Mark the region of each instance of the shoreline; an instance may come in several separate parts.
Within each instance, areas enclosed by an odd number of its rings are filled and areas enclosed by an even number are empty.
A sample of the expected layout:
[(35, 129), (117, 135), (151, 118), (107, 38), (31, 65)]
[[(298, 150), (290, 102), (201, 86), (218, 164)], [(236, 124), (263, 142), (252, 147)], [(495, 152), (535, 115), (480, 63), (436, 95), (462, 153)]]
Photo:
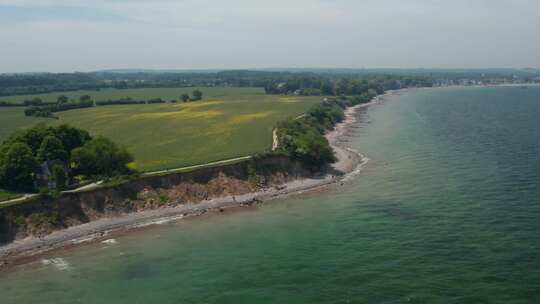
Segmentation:
[(227, 209), (236, 209), (257, 205), (263, 202), (320, 189), (339, 182), (360, 172), (361, 168), (370, 160), (359, 152), (352, 149), (340, 142), (349, 130), (357, 121), (356, 110), (384, 102), (386, 97), (408, 91), (402, 90), (389, 91), (382, 95), (376, 97), (370, 102), (346, 108), (344, 121), (335, 126), (334, 130), (328, 132), (325, 136), (334, 150), (337, 160), (331, 167), (343, 174), (337, 175), (327, 173), (322, 176), (293, 180), (278, 187), (264, 188), (259, 191), (242, 195), (216, 198), (194, 204), (189, 204), (133, 213), (111, 218), (105, 218), (54, 232), (42, 238), (31, 237), (13, 242), (0, 247), (0, 271), (31, 262), (45, 255), (58, 250), (65, 250), (86, 244), (95, 243), (109, 239), (111, 235), (123, 234), (148, 227), (199, 216), (212, 212), (222, 212)]

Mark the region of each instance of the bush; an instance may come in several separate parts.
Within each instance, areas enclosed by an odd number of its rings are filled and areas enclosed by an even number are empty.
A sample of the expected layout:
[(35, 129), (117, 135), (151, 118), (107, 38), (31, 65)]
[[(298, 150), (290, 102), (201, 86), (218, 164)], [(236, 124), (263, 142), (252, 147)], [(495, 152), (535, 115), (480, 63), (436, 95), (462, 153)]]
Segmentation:
[(20, 215), (18, 216), (14, 219), (14, 223), (18, 226), (22, 226), (26, 225), (26, 218), (24, 216)]
[(199, 90), (194, 90), (192, 94), (193, 98), (192, 96), (191, 101), (197, 101), (202, 100), (203, 96), (203, 93)]
[(54, 199), (60, 197), (61, 194), (62, 193), (57, 190), (51, 190), (46, 187), (43, 187), (39, 189), (39, 197), (43, 199)]
[(319, 170), (329, 163), (333, 163), (336, 159), (333, 150), (324, 136), (325, 132), (334, 128), (336, 124), (342, 122), (344, 118), (344, 109), (347, 105), (342, 101), (330, 100), (309, 110), (302, 118), (298, 119), (290, 120), (280, 123), (277, 128), (279, 145), (277, 152), (285, 153), (292, 159), (300, 162), (305, 167), (313, 171)]
[(303, 164), (304, 167), (313, 171), (322, 169), (327, 164), (335, 161), (335, 157), (332, 149), (326, 139), (316, 126), (309, 123), (313, 119), (303, 119), (299, 120), (290, 120), (280, 124), (278, 128), (279, 146), (279, 150), (287, 154), (290, 158)]
[(160, 204), (165, 204), (169, 202), (169, 198), (167, 194), (164, 193), (160, 193), (158, 196)]
[(311, 109), (304, 118), (314, 127), (321, 133), (325, 133), (325, 131), (330, 130), (338, 123), (342, 122), (344, 118), (344, 113), (342, 107), (336, 102), (331, 102), (331, 103), (319, 105)]
[(49, 225), (54, 226), (58, 226), (60, 223), (60, 216), (58, 212), (50, 212), (48, 213), (43, 212), (39, 213), (32, 213), (28, 218), (28, 222), (29, 222), (36, 226)]
[(97, 101), (96, 104), (97, 106), (116, 105), (120, 105), (139, 104), (145, 104), (146, 102), (147, 101), (135, 100), (131, 99), (133, 98), (125, 97), (127, 98), (123, 98), (116, 100)]
[(165, 101), (160, 98), (156, 98), (148, 100), (148, 102), (146, 103), (150, 104), (154, 104), (165, 103)]
[(79, 101), (74, 101), (62, 103), (44, 104), (39, 101), (25, 101), (25, 105), (31, 106), (24, 111), (26, 116), (47, 117), (54, 117), (52, 113), (70, 110), (75, 109), (92, 107), (94, 106), (94, 102), (82, 95)]
[(98, 137), (91, 140), (81, 147), (77, 148), (72, 151), (71, 158), (73, 168), (77, 174), (82, 174), (88, 176), (107, 176), (109, 177), (129, 173), (130, 171), (127, 164), (133, 161), (133, 157), (125, 148), (117, 146), (115, 143), (104, 137)]

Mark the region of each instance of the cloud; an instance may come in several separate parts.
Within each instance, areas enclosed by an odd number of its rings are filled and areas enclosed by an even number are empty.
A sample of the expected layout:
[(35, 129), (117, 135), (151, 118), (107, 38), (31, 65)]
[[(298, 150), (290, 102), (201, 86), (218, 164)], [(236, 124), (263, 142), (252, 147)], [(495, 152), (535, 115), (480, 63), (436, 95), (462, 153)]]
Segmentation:
[(121, 15), (94, 8), (83, 9), (76, 7), (32, 7), (10, 6), (0, 5), (0, 24), (5, 23), (36, 23), (46, 20), (52, 22), (64, 20), (84, 21), (105, 22), (119, 22), (126, 19)]
[(123, 16), (135, 22), (140, 22), (166, 26), (188, 27), (211, 26), (230, 22), (237, 18), (249, 17), (254, 18), (273, 18), (288, 19), (292, 18), (325, 19), (335, 19), (344, 13), (331, 2), (306, 0), (296, 0), (292, 5), (291, 1), (281, 0), (267, 1), (253, 0), (231, 0), (227, 1), (205, 0), (196, 0), (176, 1), (164, 0), (150, 1), (104, 0), (84, 1), (78, 0), (70, 1), (60, 0), (56, 1), (44, 0), (29, 1), (25, 0), (0, 0), (0, 5), (11, 8), (15, 14), (24, 14), (25, 12), (40, 11), (45, 15), (54, 15), (61, 17), (56, 11), (68, 11), (86, 15), (94, 14), (98, 15), (107, 14), (111, 16)]
[(0, 0), (0, 36), (4, 45), (0, 59), (0, 71), (58, 71), (91, 70), (103, 68), (225, 68), (326, 66), (331, 67), (459, 67), (540, 66), (540, 59), (536, 55), (540, 50), (537, 31), (540, 26), (540, 2), (529, 0), (456, 0), (452, 1), (440, 0), (264, 0), (185, 0), (181, 1), (75, 0)]

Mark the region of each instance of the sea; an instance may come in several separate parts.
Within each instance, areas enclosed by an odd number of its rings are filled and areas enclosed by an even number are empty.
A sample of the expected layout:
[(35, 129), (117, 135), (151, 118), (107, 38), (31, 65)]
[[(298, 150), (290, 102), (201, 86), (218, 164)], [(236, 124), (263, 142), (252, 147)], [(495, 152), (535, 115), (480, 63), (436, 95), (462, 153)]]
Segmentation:
[(256, 208), (227, 212), (165, 224), (120, 236), (115, 239), (57, 252), (0, 274), (0, 303), (131, 303), (487, 303), (540, 303), (540, 86), (526, 88), (516, 87), (415, 89), (385, 98), (384, 102), (360, 111), (358, 122), (346, 139), (347, 145), (363, 153), (370, 160), (358, 174), (326, 189), (292, 196), (268, 202)]

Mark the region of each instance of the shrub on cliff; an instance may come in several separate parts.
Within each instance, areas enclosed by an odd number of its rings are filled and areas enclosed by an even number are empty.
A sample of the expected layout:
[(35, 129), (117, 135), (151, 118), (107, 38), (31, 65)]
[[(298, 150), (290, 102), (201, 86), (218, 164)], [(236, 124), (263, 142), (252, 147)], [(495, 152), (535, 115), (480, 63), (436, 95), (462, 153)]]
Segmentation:
[(279, 146), (277, 152), (282, 152), (288, 155), (292, 159), (300, 162), (308, 169), (313, 171), (319, 170), (328, 164), (336, 161), (333, 150), (324, 135), (327, 131), (333, 129), (336, 124), (342, 122), (345, 116), (343, 109), (347, 106), (336, 100), (330, 100), (312, 108), (306, 114), (299, 118), (283, 122), (278, 125), (278, 138)]
[(74, 149), (71, 154), (72, 167), (76, 173), (88, 176), (111, 176), (128, 173), (130, 170), (126, 165), (134, 160), (133, 156), (123, 147), (120, 147), (110, 140), (104, 137), (97, 137), (97, 138), (90, 140), (81, 147)]
[(318, 130), (322, 134), (329, 130), (333, 129), (336, 124), (343, 121), (344, 115), (343, 108), (336, 102), (332, 102), (319, 105), (309, 110), (304, 118), (307, 122)]
[(303, 166), (312, 171), (319, 170), (327, 164), (335, 161), (333, 150), (326, 139), (316, 127), (307, 122), (309, 120), (289, 120), (279, 124), (278, 129), (279, 147), (278, 152), (285, 152), (291, 159), (301, 162)]

